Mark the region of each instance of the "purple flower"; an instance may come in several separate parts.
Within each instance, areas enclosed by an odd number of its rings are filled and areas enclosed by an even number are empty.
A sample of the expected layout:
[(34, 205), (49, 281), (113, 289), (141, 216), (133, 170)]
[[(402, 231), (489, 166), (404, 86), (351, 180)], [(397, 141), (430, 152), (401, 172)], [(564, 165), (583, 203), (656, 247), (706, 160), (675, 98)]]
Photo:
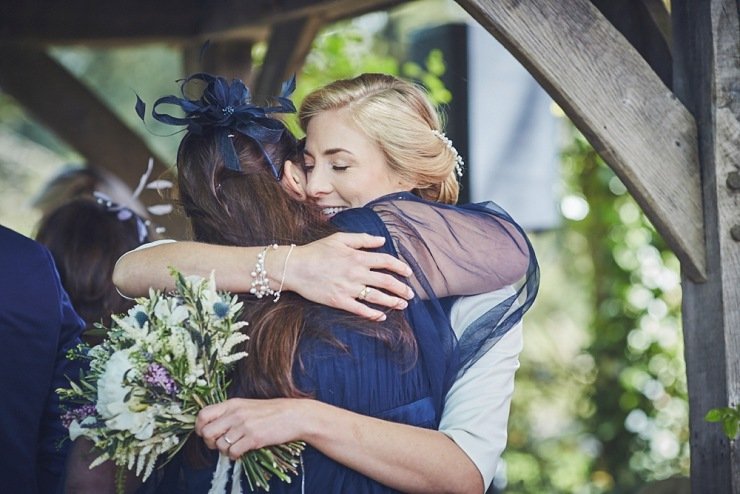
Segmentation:
[(65, 428), (69, 428), (72, 422), (76, 420), (79, 422), (90, 416), (96, 415), (96, 410), (95, 405), (91, 404), (86, 404), (71, 410), (66, 411), (61, 417), (61, 420)]
[(178, 389), (177, 385), (164, 367), (157, 363), (150, 363), (143, 377), (144, 381), (152, 386), (160, 388), (167, 394), (173, 395), (177, 393)]

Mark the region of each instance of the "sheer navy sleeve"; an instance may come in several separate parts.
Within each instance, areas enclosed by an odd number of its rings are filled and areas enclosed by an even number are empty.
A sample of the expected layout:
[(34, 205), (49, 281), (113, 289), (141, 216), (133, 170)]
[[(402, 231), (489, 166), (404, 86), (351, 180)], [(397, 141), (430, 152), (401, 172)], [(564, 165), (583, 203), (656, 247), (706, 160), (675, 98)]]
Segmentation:
[[(347, 210), (335, 216), (333, 221), (341, 230), (385, 236), (386, 243), (381, 250), (401, 258), (411, 266), (414, 275), (408, 279), (416, 295), (407, 312), (420, 344), (420, 350), (430, 372), (438, 372), (434, 368), (444, 368), (440, 391), (442, 398), (453, 381), (461, 375), (518, 322), (533, 303), (539, 285), (539, 270), (534, 252), (526, 235), (504, 210), (492, 203), (456, 206), (427, 202), (407, 192), (381, 198), (361, 208)], [(496, 301), (464, 328), (451, 328), (446, 307), (450, 297), (484, 294), (498, 291), (506, 296), (490, 298)]]

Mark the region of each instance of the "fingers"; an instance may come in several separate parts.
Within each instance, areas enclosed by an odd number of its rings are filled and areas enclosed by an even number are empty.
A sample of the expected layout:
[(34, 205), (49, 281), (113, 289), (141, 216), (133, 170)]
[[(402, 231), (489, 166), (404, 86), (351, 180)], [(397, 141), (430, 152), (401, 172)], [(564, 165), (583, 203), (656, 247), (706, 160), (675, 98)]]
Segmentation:
[(221, 417), (226, 410), (226, 407), (223, 403), (219, 404), (207, 406), (200, 410), (196, 418), (195, 429), (196, 434), (203, 436), (203, 428), (208, 424)]
[(349, 299), (346, 303), (336, 307), (338, 308), (357, 315), (366, 319), (376, 321), (383, 321), (387, 318), (386, 314), (381, 311), (372, 308), (354, 299)]
[(219, 452), (230, 457), (233, 460), (238, 459), (241, 455), (249, 450), (249, 448), (245, 447), (246, 442), (237, 428), (231, 428), (216, 440), (216, 445)]
[[(390, 295), (380, 290), (371, 287), (367, 294), (361, 302), (374, 304), (398, 310), (402, 310), (408, 307), (408, 303), (405, 299)], [(401, 284), (404, 291), (409, 290), (407, 286)]]
[[(373, 294), (374, 298), (367, 298), (371, 302), (391, 308), (405, 308), (405, 305), (399, 307), (401, 300), (411, 300), (414, 296), (413, 290), (405, 283), (386, 273), (371, 271), (366, 274), (365, 285), (374, 288), (377, 293)], [(379, 295), (388, 295), (386, 298)]]
[(332, 235), (336, 240), (353, 249), (359, 249), (376, 248), (382, 246), (385, 242), (385, 238), (381, 236), (374, 236), (363, 233), (337, 233)]
[(379, 270), (379, 269), (386, 270), (404, 277), (410, 276), (412, 272), (411, 268), (406, 263), (395, 257), (389, 254), (364, 252), (362, 255), (365, 263), (370, 269)]

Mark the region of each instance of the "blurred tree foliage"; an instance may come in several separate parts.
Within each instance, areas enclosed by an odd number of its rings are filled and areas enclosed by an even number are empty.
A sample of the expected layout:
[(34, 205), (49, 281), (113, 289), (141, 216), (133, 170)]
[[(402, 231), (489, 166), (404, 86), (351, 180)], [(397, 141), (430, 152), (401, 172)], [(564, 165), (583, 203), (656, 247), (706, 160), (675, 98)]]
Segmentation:
[(530, 359), (527, 348), (544, 342), (527, 340), (511, 417), (509, 447), (504, 456), (507, 466), (507, 492), (608, 493), (632, 493), (649, 481), (689, 473), (687, 400), (680, 317), (680, 291), (679, 264), (625, 188), (579, 132), (570, 127), (570, 141), (562, 156), (564, 228), (538, 244), (556, 243), (557, 255), (543, 262), (561, 262), (561, 267), (542, 266), (555, 272), (554, 284), (565, 283), (552, 293), (546, 275), (538, 304), (543, 304), (525, 324), (528, 332), (535, 325), (550, 326), (549, 332), (563, 329), (544, 320), (561, 310), (551, 306), (559, 304), (569, 307), (582, 303), (585, 310), (579, 317), (587, 333), (580, 350), (569, 348), (572, 354)]

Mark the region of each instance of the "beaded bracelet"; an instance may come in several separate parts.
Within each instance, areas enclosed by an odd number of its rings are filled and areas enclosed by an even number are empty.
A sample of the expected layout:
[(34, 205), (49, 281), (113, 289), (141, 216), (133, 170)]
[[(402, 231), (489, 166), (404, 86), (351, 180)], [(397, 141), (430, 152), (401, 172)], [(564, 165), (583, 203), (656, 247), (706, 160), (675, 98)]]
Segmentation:
[(271, 248), (275, 251), (278, 247), (277, 243), (269, 246), (265, 246), (257, 256), (257, 260), (254, 271), (250, 273), (253, 280), (251, 283), (250, 293), (256, 296), (256, 298), (260, 299), (267, 295), (274, 295), (276, 292), (269, 287), (269, 280), (265, 266), (265, 262), (267, 251)]

